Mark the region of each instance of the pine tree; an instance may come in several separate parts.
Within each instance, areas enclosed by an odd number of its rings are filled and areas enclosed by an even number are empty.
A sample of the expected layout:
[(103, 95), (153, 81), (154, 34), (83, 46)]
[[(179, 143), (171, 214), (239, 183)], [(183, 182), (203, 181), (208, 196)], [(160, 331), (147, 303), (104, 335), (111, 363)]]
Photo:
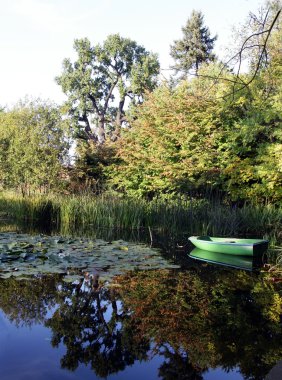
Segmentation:
[(210, 32), (208, 27), (204, 26), (204, 15), (199, 11), (193, 10), (191, 16), (187, 21), (186, 26), (182, 27), (183, 38), (179, 40), (175, 40), (171, 48), (170, 56), (175, 60), (175, 65), (171, 67), (175, 69), (176, 73), (181, 73), (182, 78), (186, 77), (189, 72), (189, 70), (194, 69), (197, 74), (199, 68), (202, 63), (214, 60), (215, 56), (212, 52), (217, 36), (211, 37)]

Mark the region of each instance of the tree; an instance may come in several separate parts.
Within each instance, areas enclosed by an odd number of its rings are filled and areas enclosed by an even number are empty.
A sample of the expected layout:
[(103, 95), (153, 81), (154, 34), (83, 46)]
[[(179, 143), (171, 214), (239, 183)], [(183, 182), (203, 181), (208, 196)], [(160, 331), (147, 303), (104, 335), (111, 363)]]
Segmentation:
[[(151, 197), (159, 195), (195, 193), (200, 195), (207, 186), (224, 193), (233, 200), (267, 201), (279, 203), (282, 198), (282, 176), (281, 155), (282, 151), (281, 128), (281, 83), (281, 54), (278, 53), (276, 44), (269, 46), (270, 64), (250, 84), (239, 91), (232, 91), (237, 74), (222, 70), (218, 64), (202, 64), (198, 77), (171, 90), (163, 85), (149, 95), (141, 106), (136, 107), (132, 128), (123, 132), (117, 152), (118, 160), (107, 169), (110, 181), (116, 189), (129, 193), (130, 195)], [(209, 78), (217, 78), (219, 71), (221, 78), (226, 79), (216, 81), (211, 86)], [(252, 74), (245, 74), (244, 80), (248, 81)]]
[[(257, 14), (250, 12), (246, 21), (238, 30), (234, 29), (235, 41), (235, 53), (227, 62), (223, 64), (222, 70), (228, 67), (235, 72), (234, 81), (232, 92), (239, 92), (250, 85), (254, 79), (270, 66), (273, 58), (273, 52), (275, 52), (274, 56), (281, 55), (279, 48), (282, 30), (281, 25), (281, 0), (267, 0), (263, 6), (258, 10)], [(246, 79), (244, 76), (242, 66), (250, 74)]]
[(102, 45), (91, 46), (88, 38), (75, 40), (74, 48), (79, 58), (73, 63), (67, 58), (63, 63), (63, 74), (56, 78), (57, 82), (68, 97), (68, 110), (78, 129), (78, 136), (87, 140), (91, 140), (99, 144), (105, 143), (107, 133), (112, 140), (116, 140), (119, 135), (121, 127), (126, 121), (125, 108), (129, 103), (140, 103), (146, 90), (152, 91), (157, 83), (157, 76), (159, 72), (159, 64), (156, 54), (148, 52), (134, 41), (117, 35), (109, 35)]
[(0, 113), (0, 179), (6, 188), (18, 188), (25, 194), (35, 190), (47, 190), (58, 185), (59, 179), (63, 164), (67, 154), (69, 146), (66, 123), (62, 120), (59, 108), (53, 104), (39, 100), (34, 101), (27, 101), (20, 103), (10, 110)]
[[(253, 29), (252, 42), (248, 41), (245, 46), (250, 56), (250, 70), (248, 74), (238, 76), (238, 71), (234, 76), (234, 81), (229, 90), (229, 97), (225, 96), (225, 103), (227, 108), (223, 112), (234, 120), (229, 123), (224, 123), (225, 127), (222, 140), (222, 149), (219, 155), (222, 169), (222, 177), (225, 188), (233, 199), (245, 199), (280, 203), (282, 198), (282, 165), (281, 161), (282, 147), (282, 79), (282, 58), (280, 49), (282, 33), (280, 15), (281, 11), (268, 5), (268, 10), (264, 12), (264, 25), (259, 29)], [(232, 117), (232, 110), (237, 109), (237, 118)], [(250, 20), (257, 20), (253, 14)], [(245, 52), (242, 49), (242, 59)]]
[(233, 199), (245, 199), (281, 203), (282, 195), (282, 164), (281, 160), (282, 150), (282, 139), (281, 96), (282, 92), (281, 69), (281, 60), (272, 59), (271, 66), (254, 79), (245, 91), (241, 90), (237, 97), (224, 113), (239, 105), (244, 114), (227, 125), (222, 136), (221, 153), (219, 157), (224, 187)]
[(190, 84), (184, 84), (171, 91), (168, 87), (162, 86), (151, 93), (140, 107), (136, 107), (135, 118), (132, 122), (132, 128), (122, 134), (117, 154), (119, 161), (108, 168), (108, 173), (112, 184), (118, 189), (135, 196), (154, 196), (162, 194), (182, 193), (208, 185), (214, 185), (218, 178), (216, 149), (217, 143), (217, 131), (220, 127), (221, 123), (217, 108), (217, 103), (203, 101), (189, 94)]
[(189, 70), (194, 69), (197, 74), (199, 68), (202, 63), (212, 61), (215, 57), (212, 52), (217, 36), (211, 37), (208, 27), (204, 26), (204, 17), (201, 12), (193, 10), (191, 16), (187, 21), (186, 26), (182, 27), (183, 38), (179, 40), (175, 40), (173, 45), (171, 47), (171, 55), (176, 63), (172, 68), (175, 69), (176, 73), (182, 73), (182, 77), (186, 77), (189, 72)]

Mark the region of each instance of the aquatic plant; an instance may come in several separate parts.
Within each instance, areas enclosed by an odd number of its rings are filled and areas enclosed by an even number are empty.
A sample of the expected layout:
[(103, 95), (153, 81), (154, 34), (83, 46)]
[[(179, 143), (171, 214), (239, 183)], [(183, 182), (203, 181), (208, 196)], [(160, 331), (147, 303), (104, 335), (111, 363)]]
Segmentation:
[(158, 250), (149, 247), (143, 244), (137, 244), (126, 242), (121, 240), (109, 242), (100, 239), (64, 238), (59, 236), (31, 235), (15, 233), (0, 233), (0, 278), (8, 278), (13, 277), (22, 278), (27, 276), (38, 275), (49, 273), (58, 273), (66, 275), (64, 281), (74, 281), (83, 277), (83, 272), (92, 275), (98, 275), (102, 281), (108, 280), (126, 271), (138, 269), (147, 270), (165, 268), (179, 268), (179, 266), (172, 263), (162, 257)]
[(201, 200), (192, 198), (168, 199), (154, 199), (150, 201), (134, 198), (111, 196), (95, 196), (91, 195), (61, 196), (57, 195), (24, 197), (11, 193), (0, 193), (0, 212), (5, 213), (9, 217), (30, 224), (51, 224), (58, 227), (65, 234), (69, 234), (102, 228), (132, 229), (147, 228), (169, 231), (184, 231), (188, 234), (205, 234), (217, 236), (254, 236), (269, 239), (273, 245), (282, 242), (282, 208), (274, 205), (245, 205), (241, 207), (233, 207), (227, 204), (223, 204), (216, 200)]

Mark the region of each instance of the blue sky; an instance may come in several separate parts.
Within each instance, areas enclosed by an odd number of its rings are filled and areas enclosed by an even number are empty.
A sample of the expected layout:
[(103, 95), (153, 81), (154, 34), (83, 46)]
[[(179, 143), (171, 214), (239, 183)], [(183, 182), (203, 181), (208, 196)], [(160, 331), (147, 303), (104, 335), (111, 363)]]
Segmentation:
[(75, 38), (88, 37), (93, 44), (102, 43), (109, 34), (118, 33), (122, 36), (131, 38), (148, 50), (158, 53), (162, 69), (168, 68), (171, 63), (169, 54), (170, 46), (175, 39), (181, 38), (181, 27), (185, 24), (193, 9), (202, 11), (205, 18), (205, 23), (210, 29), (212, 35), (217, 34), (216, 53), (223, 56), (224, 52), (223, 47), (229, 46), (232, 36), (232, 26), (243, 22), (250, 11), (256, 12), (264, 1), (257, 0), (137, 0), (0, 0), (0, 46), (1, 50), (0, 69), (0, 105), (6, 105), (10, 106), (26, 95), (52, 100), (59, 103), (63, 101), (64, 97), (54, 78), (61, 73), (62, 60), (67, 57), (74, 58), (73, 43)]

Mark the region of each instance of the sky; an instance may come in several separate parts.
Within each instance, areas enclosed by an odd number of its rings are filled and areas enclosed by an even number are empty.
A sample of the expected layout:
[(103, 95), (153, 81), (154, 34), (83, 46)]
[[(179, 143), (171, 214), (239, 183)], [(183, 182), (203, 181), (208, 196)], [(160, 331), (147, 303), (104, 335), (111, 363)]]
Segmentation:
[(169, 65), (173, 63), (169, 54), (171, 45), (173, 41), (182, 37), (181, 27), (185, 25), (193, 9), (202, 11), (204, 15), (205, 25), (209, 27), (212, 36), (218, 35), (215, 51), (221, 58), (232, 39), (232, 27), (242, 24), (250, 12), (256, 12), (263, 2), (259, 0), (0, 0), (0, 106), (11, 106), (27, 95), (34, 98), (49, 99), (57, 103), (62, 103), (65, 98), (60, 88), (55, 81), (55, 77), (61, 74), (63, 58), (75, 59), (73, 44), (74, 39), (87, 37), (93, 45), (103, 42), (109, 34), (119, 33), (123, 37), (131, 38), (148, 50), (158, 54), (163, 75), (167, 76)]

